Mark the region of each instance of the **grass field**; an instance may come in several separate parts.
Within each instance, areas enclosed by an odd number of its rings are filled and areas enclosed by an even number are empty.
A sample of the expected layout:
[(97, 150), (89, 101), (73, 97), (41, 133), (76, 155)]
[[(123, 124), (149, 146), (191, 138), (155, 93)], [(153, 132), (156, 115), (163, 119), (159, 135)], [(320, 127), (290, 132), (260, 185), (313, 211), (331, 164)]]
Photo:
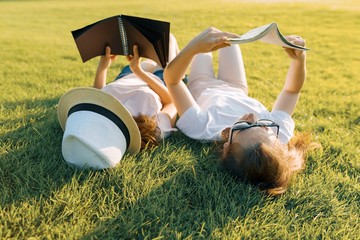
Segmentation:
[[(0, 7), (0, 239), (360, 239), (360, 149), (360, 76), (359, 72), (360, 54), (360, 1), (266, 1), (216, 0), (98, 1), (94, 0), (64, 1), (1, 1)], [(98, 58), (82, 64), (70, 31), (115, 14), (127, 14), (169, 21), (181, 48), (196, 34), (211, 25), (223, 30), (239, 33), (270, 22), (277, 22), (283, 34), (298, 34), (305, 38), (310, 49), (308, 56), (308, 75), (301, 98), (294, 115), (297, 132), (312, 132), (314, 140), (322, 144), (323, 150), (311, 153), (308, 157), (306, 170), (296, 178), (293, 185), (286, 194), (276, 199), (263, 196), (255, 188), (235, 181), (218, 165), (215, 145), (201, 143), (190, 139), (178, 132), (153, 151), (144, 151), (135, 156), (125, 156), (117, 167), (106, 171), (76, 171), (65, 163), (61, 154), (62, 131), (57, 121), (56, 108), (60, 96), (72, 88), (92, 85)], [(289, 62), (282, 48), (257, 42), (242, 46), (251, 96), (260, 99), (267, 107), (271, 106), (282, 86)], [(120, 57), (109, 73), (109, 80), (127, 62)]]

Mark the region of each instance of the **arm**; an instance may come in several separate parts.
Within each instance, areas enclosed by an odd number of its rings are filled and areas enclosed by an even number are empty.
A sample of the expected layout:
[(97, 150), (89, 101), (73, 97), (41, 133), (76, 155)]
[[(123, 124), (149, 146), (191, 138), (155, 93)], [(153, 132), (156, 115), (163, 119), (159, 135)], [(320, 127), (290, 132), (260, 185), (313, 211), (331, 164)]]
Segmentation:
[(163, 105), (163, 107), (160, 111), (166, 114), (167, 114), (171, 122), (171, 126), (173, 127), (174, 126), (177, 113), (176, 109), (174, 105), (167, 89), (165, 86), (144, 71), (141, 68), (137, 70), (131, 69), (135, 74), (145, 82), (146, 82), (151, 89), (158, 94), (160, 98)]
[(226, 43), (227, 37), (237, 37), (237, 35), (229, 33), (222, 32), (215, 28), (211, 27), (202, 32), (190, 41), (180, 53), (169, 63), (165, 69), (164, 73), (164, 77), (170, 94), (177, 110), (180, 116), (188, 109), (197, 104), (184, 83), (181, 80), (190, 65), (193, 58), (196, 54), (201, 53), (213, 51), (229, 45)]
[[(284, 86), (277, 99), (274, 105), (273, 110), (281, 110), (286, 112), (291, 115), (293, 112), (298, 101), (299, 95), (305, 81), (306, 77), (306, 52), (304, 51), (291, 49), (289, 48), (285, 48), (286, 53), (291, 59), (291, 61), (286, 78)], [(301, 37), (293, 36), (288, 36), (286, 39), (298, 45), (305, 46), (305, 41)]]
[(155, 79), (150, 75), (142, 68), (140, 59), (138, 51), (138, 48), (135, 44), (133, 48), (134, 56), (126, 56), (128, 61), (130, 61), (130, 67), (133, 73), (138, 77), (148, 84), (148, 85), (152, 90), (158, 94), (160, 98), (163, 105), (161, 112), (165, 114), (169, 117), (171, 124), (172, 127), (174, 127), (177, 113), (176, 109), (173, 103), (168, 91), (166, 87), (157, 80)]
[(134, 56), (126, 56), (127, 59), (130, 63), (130, 68), (134, 74), (148, 84), (149, 87), (158, 94), (164, 106), (165, 105), (173, 102), (172, 101), (171, 98), (165, 86), (155, 79), (145, 71), (143, 69), (141, 66), (141, 59), (139, 56), (138, 49), (137, 45), (134, 45), (133, 48)]
[(111, 63), (115, 61), (117, 57), (116, 55), (111, 55), (111, 50), (109, 46), (106, 46), (105, 53), (105, 55), (101, 56), (100, 59), (95, 76), (95, 78), (93, 86), (95, 88), (101, 89), (102, 88), (106, 85), (106, 81), (107, 71), (111, 64)]

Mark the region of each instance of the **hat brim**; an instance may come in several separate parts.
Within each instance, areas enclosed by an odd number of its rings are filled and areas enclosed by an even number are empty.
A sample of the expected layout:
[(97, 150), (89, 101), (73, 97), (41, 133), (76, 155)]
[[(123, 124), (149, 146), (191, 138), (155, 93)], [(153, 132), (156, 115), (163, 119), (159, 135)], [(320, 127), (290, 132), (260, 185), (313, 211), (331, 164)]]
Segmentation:
[(59, 101), (57, 109), (58, 120), (63, 130), (65, 130), (65, 128), (69, 110), (74, 106), (83, 103), (88, 103), (98, 105), (103, 107), (114, 113), (116, 115), (122, 120), (128, 129), (130, 136), (130, 141), (128, 149), (127, 149), (130, 154), (135, 154), (139, 152), (141, 144), (141, 139), (140, 132), (137, 125), (135, 121), (129, 112), (116, 98), (109, 94), (101, 90), (95, 88), (85, 87), (78, 88), (74, 88), (63, 95)]

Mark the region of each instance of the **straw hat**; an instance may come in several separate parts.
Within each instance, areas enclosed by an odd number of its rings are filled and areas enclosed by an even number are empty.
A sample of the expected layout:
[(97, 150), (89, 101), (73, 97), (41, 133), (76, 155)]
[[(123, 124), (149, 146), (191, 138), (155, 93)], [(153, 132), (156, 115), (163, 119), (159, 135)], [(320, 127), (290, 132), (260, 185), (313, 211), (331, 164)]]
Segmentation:
[(73, 89), (63, 95), (59, 101), (57, 111), (59, 123), (64, 131), (62, 143), (62, 153), (65, 160), (69, 164), (81, 169), (91, 168), (94, 169), (103, 169), (113, 167), (119, 163), (126, 151), (133, 155), (140, 151), (141, 139), (139, 130), (133, 118), (126, 108), (113, 96), (105, 92), (94, 88), (84, 87)]

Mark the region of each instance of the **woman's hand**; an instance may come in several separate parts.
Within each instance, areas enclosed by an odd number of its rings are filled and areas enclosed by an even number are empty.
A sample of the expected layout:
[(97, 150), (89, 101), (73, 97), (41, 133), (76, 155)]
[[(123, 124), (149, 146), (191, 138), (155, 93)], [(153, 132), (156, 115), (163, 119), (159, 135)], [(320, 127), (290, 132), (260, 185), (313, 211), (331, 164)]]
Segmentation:
[(113, 55), (111, 54), (111, 50), (110, 46), (106, 46), (105, 51), (105, 55), (102, 55), (100, 58), (100, 60), (98, 66), (98, 70), (106, 70), (110, 67), (111, 63), (115, 61), (117, 57), (117, 55)]
[(130, 63), (130, 68), (132, 72), (136, 74), (137, 72), (142, 70), (141, 65), (141, 59), (139, 55), (138, 46), (136, 45), (133, 46), (133, 51), (134, 55), (127, 55), (126, 58)]
[(234, 34), (233, 33), (223, 32), (218, 29), (214, 27), (209, 27), (202, 32), (190, 41), (188, 45), (187, 44), (187, 48), (191, 50), (194, 54), (201, 53), (211, 52), (224, 47), (229, 46), (229, 43), (227, 43), (227, 38), (239, 37), (238, 35)]
[(105, 55), (102, 55), (100, 58), (96, 72), (93, 87), (100, 89), (104, 87), (106, 84), (106, 80), (107, 70), (110, 66), (112, 62), (116, 60), (117, 56), (111, 54), (111, 50), (110, 46), (106, 46), (105, 51)]
[[(294, 60), (304, 60), (306, 56), (306, 52), (302, 50), (300, 50), (289, 48), (284, 47), (285, 51), (290, 58)], [(293, 35), (289, 35), (291, 36), (285, 36), (286, 39), (290, 42), (296, 45), (300, 46), (305, 47), (306, 43), (304, 39), (303, 39), (299, 36)]]

